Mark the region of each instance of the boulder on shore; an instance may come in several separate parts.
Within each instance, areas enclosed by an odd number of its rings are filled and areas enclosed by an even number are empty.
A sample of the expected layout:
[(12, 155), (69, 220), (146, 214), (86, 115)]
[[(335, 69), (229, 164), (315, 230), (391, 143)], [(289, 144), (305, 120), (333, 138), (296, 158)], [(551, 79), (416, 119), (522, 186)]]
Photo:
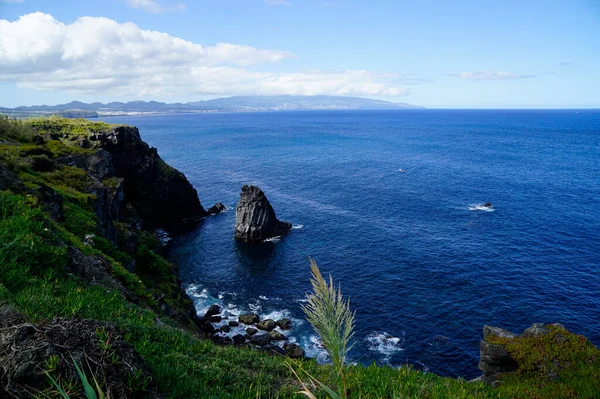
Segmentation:
[(241, 323), (249, 325), (258, 323), (259, 321), (259, 317), (258, 315), (254, 313), (249, 313), (251, 314), (246, 314), (238, 316), (238, 319)]
[(276, 322), (277, 326), (283, 330), (288, 330), (292, 328), (292, 322), (290, 318), (284, 318), (277, 321)]
[(261, 321), (257, 324), (257, 328), (261, 330), (271, 331), (276, 327), (276, 323), (271, 319), (267, 319), (262, 321)]
[(284, 347), (285, 352), (286, 350), (286, 355), (291, 358), (295, 358), (299, 359), (304, 358), (305, 354), (305, 351), (299, 345), (295, 344), (291, 343), (293, 344), (285, 344)]
[(205, 313), (204, 317), (209, 318), (212, 316), (214, 316), (220, 314), (221, 312), (222, 311), (220, 306), (216, 304), (212, 304), (214, 305), (211, 305), (206, 313)]
[(251, 338), (251, 342), (255, 345), (260, 346), (264, 346), (268, 344), (270, 340), (269, 334), (265, 333), (260, 333), (253, 335)]
[(269, 332), (269, 334), (270, 340), (274, 341), (287, 340), (288, 338), (283, 334), (275, 330), (273, 330)]
[(251, 243), (260, 242), (266, 239), (286, 234), (292, 227), (291, 223), (278, 221), (275, 212), (264, 193), (259, 187), (244, 185), (236, 209), (235, 239)]
[(245, 330), (248, 335), (251, 336), (255, 335), (258, 331), (257, 329), (250, 327), (249, 328), (245, 328), (247, 329)]

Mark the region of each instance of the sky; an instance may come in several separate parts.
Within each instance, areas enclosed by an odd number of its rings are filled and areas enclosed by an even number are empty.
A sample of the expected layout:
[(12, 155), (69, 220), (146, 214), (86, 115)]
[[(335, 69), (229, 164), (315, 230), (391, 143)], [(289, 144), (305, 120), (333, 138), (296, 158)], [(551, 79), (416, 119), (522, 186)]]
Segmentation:
[(436, 108), (600, 108), (600, 0), (171, 0), (0, 0), (0, 106), (55, 104), (76, 100), (90, 102), (145, 100), (184, 102), (237, 95), (335, 95), (358, 96)]

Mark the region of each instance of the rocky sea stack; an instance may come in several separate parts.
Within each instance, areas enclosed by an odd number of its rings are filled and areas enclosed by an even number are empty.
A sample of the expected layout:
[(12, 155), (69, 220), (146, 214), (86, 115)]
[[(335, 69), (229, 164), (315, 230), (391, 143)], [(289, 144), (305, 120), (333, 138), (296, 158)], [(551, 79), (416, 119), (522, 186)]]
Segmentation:
[(287, 233), (292, 227), (291, 223), (279, 221), (272, 206), (263, 192), (259, 187), (245, 185), (244, 184), (236, 210), (235, 237), (237, 240), (254, 243), (263, 241), (269, 238), (283, 235)]

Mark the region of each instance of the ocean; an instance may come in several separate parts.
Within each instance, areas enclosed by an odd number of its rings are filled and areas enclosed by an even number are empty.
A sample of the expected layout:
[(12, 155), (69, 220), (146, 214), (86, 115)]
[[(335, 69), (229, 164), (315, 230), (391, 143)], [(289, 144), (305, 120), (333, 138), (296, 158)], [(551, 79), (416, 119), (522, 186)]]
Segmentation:
[[(321, 362), (328, 360), (300, 308), (310, 287), (309, 256), (315, 259), (324, 274), (331, 274), (356, 311), (356, 334), (349, 361), (414, 367), (447, 376), (476, 377), (482, 328), (486, 324), (520, 332), (534, 322), (559, 323), (600, 345), (600, 110), (400, 110), (396, 111), (305, 111), (109, 117), (102, 120), (138, 126), (144, 140), (156, 148), (164, 160), (184, 173), (196, 189), (205, 208), (222, 201), (228, 208), (225, 213), (207, 218), (193, 230), (172, 239), (167, 248), (168, 258), (179, 265), (180, 278), (201, 314), (213, 303), (219, 303), (232, 318), (252, 310), (267, 318), (292, 317), (295, 327), (288, 335)], [(280, 219), (295, 225), (287, 236), (256, 245), (234, 242), (235, 208), (242, 184), (257, 184), (265, 192)], [(481, 207), (489, 201), (493, 208)]]

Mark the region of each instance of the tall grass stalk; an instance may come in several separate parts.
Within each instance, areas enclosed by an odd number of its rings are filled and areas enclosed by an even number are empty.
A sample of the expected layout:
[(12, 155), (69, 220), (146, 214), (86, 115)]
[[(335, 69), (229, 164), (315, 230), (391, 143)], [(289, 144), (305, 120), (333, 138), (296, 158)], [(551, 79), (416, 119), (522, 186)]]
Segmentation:
[(336, 288), (330, 274), (328, 282), (324, 279), (315, 261), (310, 258), (311, 270), (311, 284), (313, 288), (313, 293), (307, 295), (307, 305), (302, 307), (307, 319), (317, 334), (321, 337), (324, 347), (331, 359), (338, 388), (338, 398), (347, 399), (346, 381), (344, 374), (344, 368), (346, 356), (351, 347), (349, 343), (354, 334), (354, 319), (355, 313), (351, 311), (349, 299), (344, 299), (340, 286)]

